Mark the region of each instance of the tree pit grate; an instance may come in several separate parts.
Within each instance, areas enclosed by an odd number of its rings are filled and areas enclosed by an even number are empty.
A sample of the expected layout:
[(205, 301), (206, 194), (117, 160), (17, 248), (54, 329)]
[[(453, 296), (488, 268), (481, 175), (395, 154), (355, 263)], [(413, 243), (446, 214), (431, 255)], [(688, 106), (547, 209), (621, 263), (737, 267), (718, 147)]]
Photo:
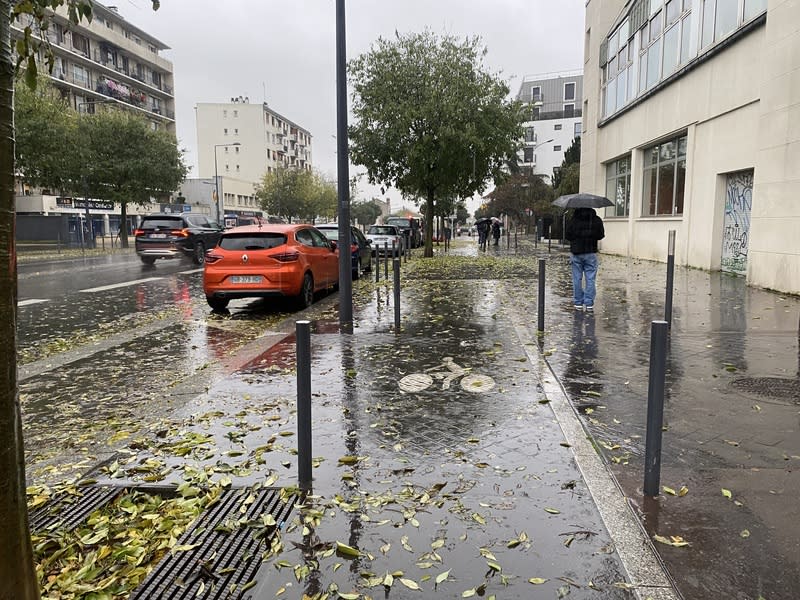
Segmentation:
[(60, 529), (72, 530), (82, 523), (91, 513), (109, 503), (126, 490), (122, 488), (109, 486), (97, 486), (89, 485), (78, 487), (72, 492), (60, 492), (43, 505), (30, 513), (29, 520), (29, 525), (32, 532)]
[(800, 378), (758, 377), (747, 377), (734, 380), (730, 383), (737, 390), (765, 397), (792, 402), (796, 404), (800, 404)]
[[(281, 498), (280, 489), (265, 488), (261, 489), (233, 489), (224, 491), (216, 503), (207, 508), (177, 542), (177, 547), (187, 549), (167, 554), (131, 596), (131, 600), (175, 600), (201, 598), (205, 600), (232, 600), (244, 598), (262, 561), (261, 554), (270, 548), (271, 539), (287, 520), (297, 500), (294, 494), (285, 500)], [(269, 525), (261, 519), (267, 515), (272, 515), (275, 525)]]

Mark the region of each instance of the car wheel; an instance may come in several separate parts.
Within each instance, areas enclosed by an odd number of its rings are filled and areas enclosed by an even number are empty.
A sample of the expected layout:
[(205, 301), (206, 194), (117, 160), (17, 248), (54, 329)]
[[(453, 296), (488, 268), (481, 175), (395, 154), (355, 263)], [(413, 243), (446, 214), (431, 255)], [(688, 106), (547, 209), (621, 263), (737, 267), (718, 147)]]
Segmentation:
[(358, 258), (357, 261), (356, 267), (353, 271), (353, 272), (352, 276), (353, 280), (359, 280), (361, 275), (362, 269), (362, 263), (360, 258)]
[(140, 260), (141, 260), (143, 264), (150, 266), (154, 265), (155, 261), (155, 257), (149, 256), (140, 256)]
[(308, 308), (313, 303), (314, 297), (314, 285), (311, 273), (306, 273), (304, 277), (300, 293), (297, 299), (299, 307), (302, 309)]
[(215, 311), (221, 311), (227, 308), (229, 303), (229, 299), (225, 298), (221, 298), (212, 296), (206, 296), (207, 301), (210, 307)]
[(205, 246), (201, 241), (196, 242), (194, 249), (193, 258), (194, 264), (201, 265), (205, 262)]

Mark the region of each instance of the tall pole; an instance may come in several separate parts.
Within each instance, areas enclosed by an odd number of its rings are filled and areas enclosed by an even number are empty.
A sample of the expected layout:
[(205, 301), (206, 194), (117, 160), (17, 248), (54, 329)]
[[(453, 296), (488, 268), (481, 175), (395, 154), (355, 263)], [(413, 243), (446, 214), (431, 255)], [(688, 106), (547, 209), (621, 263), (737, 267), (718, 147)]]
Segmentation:
[(217, 160), (217, 144), (214, 147), (214, 155), (215, 177), (215, 191), (216, 221), (218, 225), (222, 226), (223, 224), (220, 218), (221, 217), (220, 202), (219, 182)]
[(348, 136), (347, 108), (346, 49), (345, 0), (336, 0), (336, 87), (337, 109), (337, 126), (338, 226), (339, 250), (339, 318), (342, 331), (351, 331), (353, 319), (350, 216)]

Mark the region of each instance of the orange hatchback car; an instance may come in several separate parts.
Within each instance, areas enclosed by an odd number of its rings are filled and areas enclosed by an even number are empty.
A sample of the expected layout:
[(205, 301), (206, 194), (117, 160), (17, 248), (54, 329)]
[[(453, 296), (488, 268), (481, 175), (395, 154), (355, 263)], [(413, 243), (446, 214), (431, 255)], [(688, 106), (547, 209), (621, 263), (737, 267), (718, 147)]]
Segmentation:
[(226, 230), (222, 235), (217, 246), (206, 254), (203, 279), (204, 292), (209, 305), (215, 310), (224, 310), (231, 299), (251, 297), (295, 297), (300, 307), (305, 308), (313, 302), (315, 292), (338, 285), (338, 252), (335, 245), (314, 227), (306, 224), (263, 224), (237, 227)]

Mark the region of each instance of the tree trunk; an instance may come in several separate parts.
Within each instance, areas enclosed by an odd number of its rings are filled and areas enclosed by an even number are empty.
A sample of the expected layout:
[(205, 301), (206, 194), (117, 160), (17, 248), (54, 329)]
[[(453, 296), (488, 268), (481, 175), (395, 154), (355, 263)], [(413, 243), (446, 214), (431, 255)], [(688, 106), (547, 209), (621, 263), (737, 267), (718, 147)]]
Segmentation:
[(433, 247), (432, 240), (433, 236), (434, 204), (434, 192), (430, 189), (426, 198), (425, 225), (425, 240), (424, 257), (433, 257)]
[(0, 266), (0, 345), (4, 350), (0, 364), (0, 599), (35, 600), (39, 598), (28, 525), (24, 453), (19, 399), (17, 386), (16, 343), (17, 285), (15, 242), (14, 161), (13, 100), (14, 65), (12, 61), (10, 19), (12, 0), (0, 0)]
[(127, 202), (120, 202), (120, 213), (121, 217), (119, 235), (122, 248), (128, 248), (129, 246), (127, 222)]

